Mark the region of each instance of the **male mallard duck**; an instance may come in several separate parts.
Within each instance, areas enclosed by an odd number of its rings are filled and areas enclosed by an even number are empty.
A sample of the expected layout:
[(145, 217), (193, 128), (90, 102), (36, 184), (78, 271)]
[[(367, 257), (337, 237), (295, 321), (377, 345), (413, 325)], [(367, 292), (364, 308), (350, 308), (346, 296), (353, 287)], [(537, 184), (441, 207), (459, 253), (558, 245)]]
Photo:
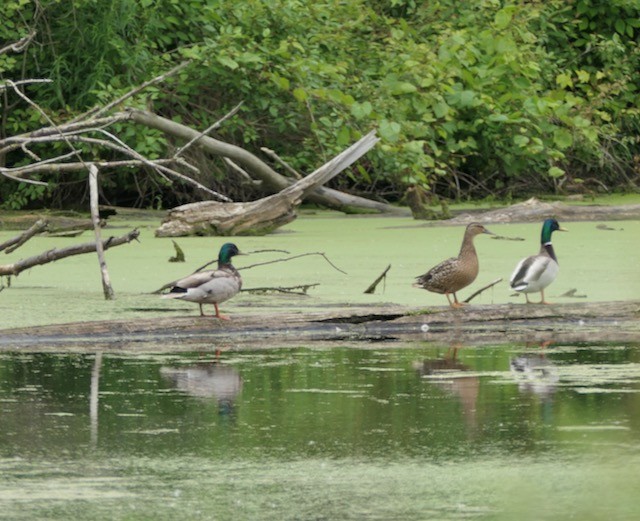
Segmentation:
[[(447, 259), (434, 267), (426, 273), (416, 278), (417, 282), (412, 285), (429, 291), (446, 295), (450, 305), (455, 308), (464, 306), (457, 299), (456, 292), (472, 283), (478, 275), (479, 267), (477, 254), (473, 242), (474, 236), (484, 233), (494, 235), (483, 226), (477, 223), (472, 223), (467, 226), (458, 257)], [(449, 296), (452, 293), (455, 301), (452, 303)]]
[(568, 231), (560, 227), (557, 219), (547, 219), (543, 222), (541, 237), (541, 246), (539, 254), (525, 258), (518, 263), (510, 279), (510, 285), (512, 289), (525, 294), (526, 302), (530, 303), (528, 297), (528, 293), (541, 292), (541, 304), (548, 304), (544, 298), (544, 289), (554, 281), (559, 271), (559, 265), (551, 241), (551, 236), (554, 231)]
[(220, 249), (217, 269), (197, 272), (177, 281), (168, 294), (164, 294), (162, 298), (180, 299), (198, 303), (200, 308), (200, 315), (204, 316), (202, 304), (208, 303), (215, 305), (215, 318), (228, 320), (228, 317), (220, 314), (218, 304), (230, 299), (238, 293), (242, 286), (242, 280), (240, 274), (231, 263), (231, 257), (241, 254), (234, 243), (225, 243)]

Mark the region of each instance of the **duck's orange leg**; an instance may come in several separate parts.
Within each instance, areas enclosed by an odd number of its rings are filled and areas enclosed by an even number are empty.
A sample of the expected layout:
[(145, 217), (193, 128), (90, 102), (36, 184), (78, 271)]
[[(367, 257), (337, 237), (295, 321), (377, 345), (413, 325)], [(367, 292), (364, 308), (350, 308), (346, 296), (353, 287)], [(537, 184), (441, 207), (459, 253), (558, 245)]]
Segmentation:
[(214, 302), (215, 312), (216, 310), (215, 317), (221, 320), (230, 320), (230, 318), (229, 317), (225, 315), (221, 315), (219, 311), (218, 304)]

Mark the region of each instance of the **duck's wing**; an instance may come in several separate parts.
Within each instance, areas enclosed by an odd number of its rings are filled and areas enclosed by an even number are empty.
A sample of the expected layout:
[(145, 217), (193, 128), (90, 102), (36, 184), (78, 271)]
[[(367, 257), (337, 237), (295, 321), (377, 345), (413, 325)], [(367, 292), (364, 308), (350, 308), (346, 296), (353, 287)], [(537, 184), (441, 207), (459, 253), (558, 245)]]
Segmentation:
[(417, 277), (415, 285), (429, 289), (441, 289), (442, 284), (451, 277), (452, 274), (456, 272), (459, 261), (458, 257), (452, 257), (440, 263), (432, 268), (426, 273)]
[(213, 277), (207, 282), (195, 288), (187, 291), (200, 298), (220, 303), (233, 297), (240, 291), (242, 284), (242, 280), (238, 275), (225, 270), (216, 270)]
[(514, 289), (519, 290), (525, 288), (533, 281), (538, 280), (548, 267), (552, 259), (545, 255), (534, 255), (521, 260), (512, 274), (510, 280), (510, 286)]
[(217, 277), (221, 277), (228, 273), (221, 270), (207, 270), (194, 273), (175, 282), (174, 289), (177, 288), (185, 289), (196, 288), (211, 281)]

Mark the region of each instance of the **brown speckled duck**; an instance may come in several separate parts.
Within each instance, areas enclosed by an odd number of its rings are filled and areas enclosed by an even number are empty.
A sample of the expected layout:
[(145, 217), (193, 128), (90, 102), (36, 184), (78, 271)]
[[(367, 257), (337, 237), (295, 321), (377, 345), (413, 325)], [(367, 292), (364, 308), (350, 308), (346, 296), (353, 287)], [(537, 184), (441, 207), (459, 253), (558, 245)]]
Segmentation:
[[(442, 262), (434, 267), (426, 273), (416, 278), (416, 282), (412, 286), (446, 295), (450, 305), (455, 308), (464, 306), (457, 299), (456, 292), (472, 283), (478, 275), (479, 267), (477, 254), (473, 242), (474, 236), (484, 233), (494, 235), (479, 223), (472, 223), (467, 226), (458, 257), (453, 257)], [(454, 302), (451, 302), (449, 294), (453, 294)]]

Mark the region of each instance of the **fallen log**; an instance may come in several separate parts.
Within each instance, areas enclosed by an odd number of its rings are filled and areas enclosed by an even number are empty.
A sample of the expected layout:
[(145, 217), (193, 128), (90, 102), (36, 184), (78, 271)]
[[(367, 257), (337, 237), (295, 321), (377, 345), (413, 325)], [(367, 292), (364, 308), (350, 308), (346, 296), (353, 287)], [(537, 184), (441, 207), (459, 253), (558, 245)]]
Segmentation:
[(311, 174), (288, 186), (278, 193), (258, 200), (246, 203), (226, 203), (214, 201), (205, 201), (183, 205), (170, 210), (166, 218), (156, 232), (157, 237), (172, 237), (188, 235), (209, 235), (220, 236), (243, 235), (264, 235), (283, 225), (292, 221), (296, 216), (296, 209), (301, 202), (304, 196), (342, 171), (356, 161), (372, 148), (379, 141), (374, 132), (369, 133), (353, 145)]
[[(292, 180), (279, 174), (253, 154), (237, 146), (203, 135), (199, 132), (184, 125), (143, 110), (129, 109), (126, 115), (133, 121), (181, 139), (190, 140), (201, 136), (198, 141), (198, 145), (209, 152), (235, 161), (253, 176), (263, 182), (263, 186), (268, 190), (274, 193), (280, 192), (292, 183)], [(321, 186), (317, 186), (305, 195), (305, 200), (341, 211), (351, 211), (351, 209), (360, 209), (375, 212), (408, 215), (408, 210), (390, 205), (355, 196)]]
[(476, 346), (490, 344), (520, 343), (527, 344), (593, 342), (638, 342), (640, 338), (640, 301), (573, 303), (544, 306), (538, 305), (508, 304), (471, 306), (459, 309), (442, 306), (418, 310), (399, 306), (339, 308), (296, 312), (235, 315), (231, 321), (221, 321), (192, 315), (179, 317), (67, 323), (27, 328), (0, 330), (0, 351), (15, 349), (87, 351), (108, 349), (163, 352), (191, 351), (195, 345), (211, 347), (225, 342), (227, 349), (251, 349), (308, 345), (346, 345), (361, 346), (374, 341), (377, 346), (414, 345), (422, 347), (429, 342), (439, 345)]
[[(96, 241), (92, 242), (79, 244), (60, 249), (54, 249), (46, 251), (38, 255), (23, 259), (11, 264), (4, 265), (0, 265), (0, 276), (16, 276), (21, 272), (32, 267), (48, 263), (70, 256), (81, 254), (96, 252)], [(104, 250), (124, 244), (128, 243), (138, 238), (140, 232), (136, 228), (125, 235), (117, 238), (111, 237), (102, 241), (102, 246)]]
[(554, 217), (561, 221), (582, 221), (640, 219), (640, 204), (614, 206), (602, 205), (570, 205), (560, 202), (554, 202), (550, 203), (541, 201), (535, 198), (530, 198), (529, 200), (503, 208), (483, 212), (463, 213), (445, 221), (439, 221), (437, 225), (460, 225), (480, 221), (485, 224), (498, 223), (525, 222), (540, 222), (549, 217)]

